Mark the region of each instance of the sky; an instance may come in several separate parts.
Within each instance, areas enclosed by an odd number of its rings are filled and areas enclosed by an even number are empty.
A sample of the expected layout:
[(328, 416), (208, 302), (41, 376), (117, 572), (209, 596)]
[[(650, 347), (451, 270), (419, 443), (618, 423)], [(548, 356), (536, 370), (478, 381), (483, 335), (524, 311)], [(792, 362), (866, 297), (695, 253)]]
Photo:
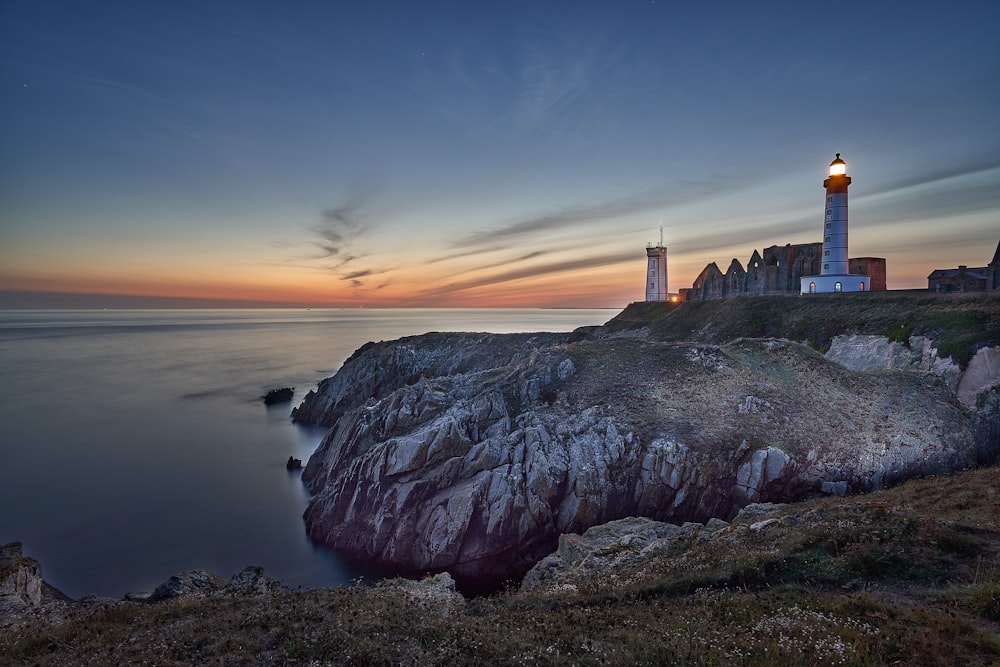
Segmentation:
[(827, 165), (840, 152), (850, 174), (850, 256), (886, 257), (889, 289), (925, 288), (931, 269), (989, 263), (1000, 236), (1000, 6), (995, 0), (939, 2), (869, 0), (747, 2), (676, 0), (262, 2), (0, 0), (0, 307), (217, 304), (223, 305), (494, 307), (619, 307), (644, 298), (646, 244), (662, 237), (668, 247), (669, 291), (688, 287), (707, 263), (746, 262), (755, 248), (821, 241)]

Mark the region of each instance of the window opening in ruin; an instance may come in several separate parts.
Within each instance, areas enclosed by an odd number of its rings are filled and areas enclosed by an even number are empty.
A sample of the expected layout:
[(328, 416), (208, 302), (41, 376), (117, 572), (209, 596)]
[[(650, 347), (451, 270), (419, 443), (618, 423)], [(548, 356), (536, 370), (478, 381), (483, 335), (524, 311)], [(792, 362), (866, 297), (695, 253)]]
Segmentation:
[(842, 283), (839, 281), (834, 283), (834, 291), (837, 292), (841, 292), (842, 290)]
[(860, 291), (865, 291), (865, 284), (862, 280), (862, 282), (860, 282)]
[(814, 282), (810, 282), (809, 285), (809, 293), (815, 293), (816, 291), (816, 283)]

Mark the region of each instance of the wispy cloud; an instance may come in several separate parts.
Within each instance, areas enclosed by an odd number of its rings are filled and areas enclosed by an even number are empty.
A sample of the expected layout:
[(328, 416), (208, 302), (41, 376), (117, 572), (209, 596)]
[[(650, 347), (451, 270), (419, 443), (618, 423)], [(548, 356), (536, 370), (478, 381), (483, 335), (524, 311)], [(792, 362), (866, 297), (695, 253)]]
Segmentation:
[(342, 265), (359, 257), (350, 251), (356, 239), (367, 231), (368, 226), (361, 221), (358, 214), (360, 207), (358, 203), (352, 202), (337, 207), (325, 209), (320, 214), (321, 222), (311, 228), (316, 238), (315, 246), (319, 252), (314, 258), (319, 259), (337, 258)]
[(855, 199), (856, 209), (862, 211), (875, 223), (890, 223), (905, 220), (929, 220), (970, 213), (1000, 209), (1000, 161), (990, 161), (975, 165), (957, 166), (951, 169), (944, 169), (919, 175), (912, 179), (891, 184), (874, 193)]
[(888, 181), (877, 190), (868, 194), (872, 196), (891, 193), (960, 177), (973, 176), (1000, 169), (1000, 161), (991, 155), (962, 164), (944, 165), (937, 163), (931, 163), (925, 166), (921, 164), (921, 169), (915, 173), (910, 173), (894, 181)]
[(602, 103), (599, 90), (607, 73), (615, 69), (623, 60), (629, 45), (624, 42), (610, 42), (604, 34), (591, 28), (579, 26), (575, 29), (560, 31), (547, 30), (523, 36), (519, 52), (518, 95), (513, 112), (513, 120), (516, 126), (526, 129), (553, 126), (553, 121), (558, 120), (558, 127), (562, 129), (574, 118), (578, 118)]
[(292, 261), (303, 262), (318, 270), (334, 275), (337, 279), (349, 283), (352, 288), (359, 289), (366, 287), (366, 279), (388, 273), (392, 270), (357, 265), (369, 256), (359, 240), (374, 228), (373, 224), (367, 221), (364, 209), (365, 197), (359, 195), (337, 206), (324, 209), (319, 214), (320, 222), (308, 228), (312, 234), (311, 244), (314, 251), (305, 257), (301, 257)]
[(534, 235), (591, 222), (610, 220), (630, 215), (661, 210), (698, 200), (710, 198), (726, 191), (721, 179), (714, 183), (680, 183), (672, 187), (638, 193), (608, 201), (584, 205), (571, 205), (551, 212), (516, 220), (491, 230), (468, 235), (453, 242), (450, 246), (457, 249), (468, 249), (468, 253), (458, 253), (447, 256), (453, 258), (480, 252), (485, 248), (506, 242), (522, 243)]
[(547, 275), (636, 261), (636, 252), (628, 252), (593, 256), (529, 266), (461, 281), (455, 281), (417, 293), (417, 299), (429, 301), (467, 290)]

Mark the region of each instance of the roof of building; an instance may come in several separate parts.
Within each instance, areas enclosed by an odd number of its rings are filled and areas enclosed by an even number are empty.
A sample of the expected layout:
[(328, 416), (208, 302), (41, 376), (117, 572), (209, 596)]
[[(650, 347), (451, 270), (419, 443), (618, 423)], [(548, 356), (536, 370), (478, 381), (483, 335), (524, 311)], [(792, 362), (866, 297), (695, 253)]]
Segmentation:
[(960, 274), (964, 274), (975, 279), (986, 280), (987, 276), (988, 267), (959, 267), (948, 269), (935, 269), (929, 274), (928, 279), (939, 278), (952, 278), (956, 277)]

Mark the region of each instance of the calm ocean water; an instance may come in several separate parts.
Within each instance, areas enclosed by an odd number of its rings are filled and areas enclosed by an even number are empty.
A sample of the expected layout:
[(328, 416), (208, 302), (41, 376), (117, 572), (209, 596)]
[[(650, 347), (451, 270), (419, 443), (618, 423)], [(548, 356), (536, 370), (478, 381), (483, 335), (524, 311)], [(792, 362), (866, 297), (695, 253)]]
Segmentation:
[(357, 574), (331, 554), (312, 547), (300, 519), (307, 500), (298, 475), (284, 469), (289, 454), (307, 460), (323, 432), (290, 424), (290, 404), (265, 407), (259, 398), (271, 387), (295, 386), (294, 405), (363, 343), (432, 331), (562, 331), (606, 322), (615, 310), (497, 310), (351, 309), (343, 310), (0, 311), (0, 543), (22, 540), (26, 554), (41, 561), (46, 579), (72, 597), (95, 594), (119, 597), (128, 591), (149, 590), (170, 575), (188, 569), (207, 568), (226, 577), (253, 563), (292, 586), (339, 585)]

